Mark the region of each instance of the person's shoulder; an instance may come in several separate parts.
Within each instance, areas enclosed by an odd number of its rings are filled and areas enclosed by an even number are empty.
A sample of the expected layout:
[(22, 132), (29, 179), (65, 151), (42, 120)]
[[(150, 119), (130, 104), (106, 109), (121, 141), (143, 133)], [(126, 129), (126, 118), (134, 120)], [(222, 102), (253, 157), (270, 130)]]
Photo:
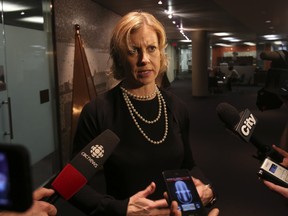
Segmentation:
[(101, 107), (105, 109), (106, 107), (110, 106), (113, 101), (116, 97), (115, 98), (116, 94), (119, 94), (119, 87), (117, 86), (114, 87), (104, 92), (97, 95), (95, 99), (92, 100), (86, 104), (85, 103), (85, 108), (88, 109), (94, 109), (92, 110), (98, 109)]
[(169, 89), (164, 89), (162, 88), (160, 89), (163, 95), (164, 99), (166, 99), (166, 102), (167, 104), (172, 106), (176, 108), (177, 107), (186, 107), (186, 103), (173, 92), (168, 88)]

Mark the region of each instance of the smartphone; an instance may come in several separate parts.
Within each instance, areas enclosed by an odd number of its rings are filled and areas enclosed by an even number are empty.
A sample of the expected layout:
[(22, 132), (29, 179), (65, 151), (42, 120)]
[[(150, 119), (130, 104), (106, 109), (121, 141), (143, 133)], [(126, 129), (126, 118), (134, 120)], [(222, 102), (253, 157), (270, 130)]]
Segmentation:
[(169, 198), (169, 202), (177, 201), (179, 208), (182, 212), (182, 216), (207, 216), (206, 210), (202, 203), (189, 171), (185, 169), (179, 170), (167, 170), (162, 173), (165, 181)]
[(280, 165), (273, 161), (269, 158), (265, 158), (258, 172), (258, 176), (259, 176), (264, 179), (272, 182), (278, 185), (288, 188), (288, 171), (285, 167)]
[(30, 159), (29, 154), (26, 148), (20, 145), (14, 144), (6, 144), (0, 143), (0, 210), (6, 210), (18, 212), (22, 212), (25, 211), (31, 207), (33, 199), (32, 198), (32, 188), (30, 166)]

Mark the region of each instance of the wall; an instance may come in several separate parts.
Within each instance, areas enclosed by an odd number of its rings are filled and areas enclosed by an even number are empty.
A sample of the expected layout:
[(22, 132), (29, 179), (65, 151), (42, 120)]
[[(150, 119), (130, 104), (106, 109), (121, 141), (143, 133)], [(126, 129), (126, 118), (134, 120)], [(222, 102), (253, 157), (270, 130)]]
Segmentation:
[(251, 56), (254, 58), (256, 58), (256, 46), (247, 46), (241, 45), (243, 46), (224, 47), (213, 47), (212, 52), (212, 67), (214, 67), (219, 66), (219, 62), (217, 62), (218, 57), (219, 58), (231, 56), (232, 58), (234, 52), (238, 54), (238, 56)]
[(120, 16), (102, 7), (90, 0), (62, 0), (54, 2), (55, 20), (55, 33), (56, 41), (57, 63), (58, 72), (60, 105), (61, 143), (64, 164), (69, 158), (69, 154), (71, 150), (71, 137), (70, 133), (71, 125), (71, 107), (74, 58), (75, 23), (80, 25), (80, 33), (91, 72), (93, 76), (97, 93), (101, 93), (112, 86), (114, 82), (108, 75), (110, 66), (109, 55), (109, 40), (112, 29), (120, 17)]

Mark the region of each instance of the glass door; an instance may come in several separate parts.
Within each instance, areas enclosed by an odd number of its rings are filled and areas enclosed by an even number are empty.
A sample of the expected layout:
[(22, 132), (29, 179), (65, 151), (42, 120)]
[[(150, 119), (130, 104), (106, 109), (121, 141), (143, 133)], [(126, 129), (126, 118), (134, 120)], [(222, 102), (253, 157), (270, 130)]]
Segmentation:
[(7, 83), (6, 85), (7, 80), (7, 76), (5, 64), (5, 52), (4, 48), (5, 44), (4, 35), (4, 31), (3, 16), (3, 4), (2, 0), (0, 1), (1, 5), (1, 12), (0, 10), (1, 15), (0, 20), (1, 18), (0, 29), (0, 115), (1, 119), (0, 124), (0, 134), (1, 134), (0, 138), (0, 142), (6, 142), (4, 143), (10, 142), (10, 137), (12, 136), (13, 138), (13, 131), (11, 136), (11, 133), (10, 135), (9, 120), (9, 111), (10, 105), (8, 99), (9, 99), (7, 91)]
[(34, 178), (37, 185), (51, 176), (58, 160), (57, 155), (57, 135), (56, 106), (54, 68), (53, 58), (51, 22), (51, 4), (49, 0), (20, 0), (16, 1), (12, 0), (0, 0), (1, 4), (2, 19), (0, 29), (0, 67), (1, 85), (0, 98), (1, 102), (0, 113), (1, 118), (0, 133), (0, 142), (24, 145), (30, 151), (31, 164), (35, 172), (40, 171)]

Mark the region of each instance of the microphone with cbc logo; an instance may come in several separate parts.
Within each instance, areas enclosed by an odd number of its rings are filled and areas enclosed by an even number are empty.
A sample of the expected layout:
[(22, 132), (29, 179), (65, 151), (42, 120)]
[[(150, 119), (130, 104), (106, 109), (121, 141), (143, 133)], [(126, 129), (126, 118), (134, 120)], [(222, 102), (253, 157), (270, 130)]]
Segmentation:
[[(59, 195), (65, 199), (65, 200), (69, 200), (74, 195), (87, 183), (105, 162), (111, 154), (120, 141), (117, 135), (108, 129), (95, 138), (80, 151), (63, 169), (57, 176), (53, 182), (51, 183), (51, 187), (57, 192), (56, 194), (59, 198)], [(46, 201), (52, 203), (56, 201), (56, 197)]]

